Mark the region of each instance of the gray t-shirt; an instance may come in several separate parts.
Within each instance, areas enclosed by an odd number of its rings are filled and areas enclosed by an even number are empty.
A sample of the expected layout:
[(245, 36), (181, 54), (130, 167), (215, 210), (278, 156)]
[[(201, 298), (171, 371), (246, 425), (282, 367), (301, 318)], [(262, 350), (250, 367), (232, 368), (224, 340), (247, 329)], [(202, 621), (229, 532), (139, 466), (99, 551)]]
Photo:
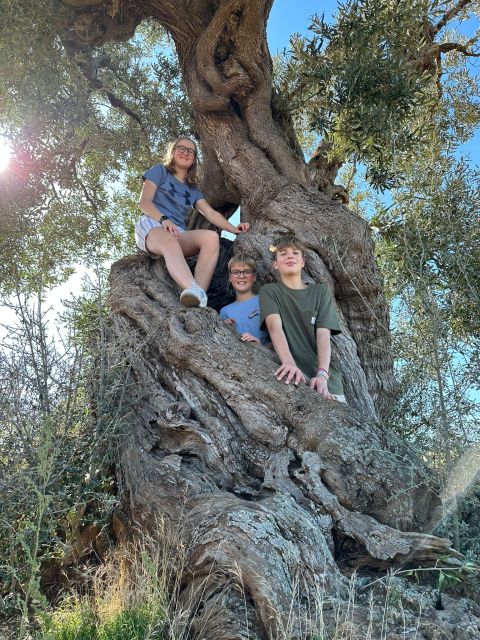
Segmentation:
[[(316, 328), (328, 328), (333, 335), (341, 333), (333, 299), (327, 287), (322, 284), (311, 284), (304, 289), (292, 289), (279, 282), (264, 285), (259, 292), (260, 312), (260, 323), (263, 327), (265, 319), (269, 314), (279, 314), (282, 321), (282, 326), (291, 352), (296, 364), (308, 378), (315, 376), (317, 371), (317, 361)], [(328, 381), (328, 391), (339, 396), (344, 394), (341, 375), (334, 367), (330, 366), (330, 377)]]
[(200, 200), (204, 198), (202, 192), (196, 187), (180, 181), (161, 164), (158, 164), (148, 170), (143, 174), (143, 178), (152, 182), (158, 187), (152, 201), (159, 211), (162, 214), (183, 230), (186, 230), (189, 212), (196, 204)]

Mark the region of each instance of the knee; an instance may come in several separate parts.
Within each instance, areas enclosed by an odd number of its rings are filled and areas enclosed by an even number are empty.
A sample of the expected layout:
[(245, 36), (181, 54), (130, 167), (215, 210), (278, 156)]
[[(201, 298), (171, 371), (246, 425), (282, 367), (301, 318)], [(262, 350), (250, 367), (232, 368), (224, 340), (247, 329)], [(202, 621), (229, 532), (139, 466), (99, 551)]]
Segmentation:
[(203, 246), (213, 251), (217, 251), (219, 248), (219, 234), (214, 231), (209, 230), (205, 230), (205, 234), (203, 240)]
[(178, 239), (172, 234), (165, 232), (162, 231), (160, 236), (160, 241), (164, 247), (170, 247), (179, 246)]

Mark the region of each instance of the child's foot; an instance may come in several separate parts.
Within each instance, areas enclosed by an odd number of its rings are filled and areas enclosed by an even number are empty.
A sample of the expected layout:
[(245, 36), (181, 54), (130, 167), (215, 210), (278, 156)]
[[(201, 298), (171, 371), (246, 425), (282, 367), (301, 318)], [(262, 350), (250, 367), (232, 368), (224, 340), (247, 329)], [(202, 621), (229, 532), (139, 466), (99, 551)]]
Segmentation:
[(206, 293), (203, 289), (200, 289), (201, 295), (200, 307), (203, 308), (207, 307), (208, 299), (208, 297)]
[(180, 296), (180, 301), (184, 306), (189, 307), (206, 307), (208, 300), (207, 296), (205, 292), (201, 287), (193, 285), (193, 286), (183, 290)]

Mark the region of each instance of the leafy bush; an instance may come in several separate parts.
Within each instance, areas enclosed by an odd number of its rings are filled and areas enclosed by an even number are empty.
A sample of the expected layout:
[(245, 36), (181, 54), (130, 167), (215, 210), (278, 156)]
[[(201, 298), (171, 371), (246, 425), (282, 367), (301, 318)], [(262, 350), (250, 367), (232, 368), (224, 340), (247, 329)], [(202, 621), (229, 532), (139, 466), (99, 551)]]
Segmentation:
[(113, 614), (111, 618), (104, 620), (98, 619), (90, 602), (83, 600), (79, 600), (74, 604), (57, 610), (45, 618), (43, 629), (35, 635), (35, 640), (154, 640), (162, 637), (164, 615), (162, 609), (152, 602), (130, 607), (117, 613)]

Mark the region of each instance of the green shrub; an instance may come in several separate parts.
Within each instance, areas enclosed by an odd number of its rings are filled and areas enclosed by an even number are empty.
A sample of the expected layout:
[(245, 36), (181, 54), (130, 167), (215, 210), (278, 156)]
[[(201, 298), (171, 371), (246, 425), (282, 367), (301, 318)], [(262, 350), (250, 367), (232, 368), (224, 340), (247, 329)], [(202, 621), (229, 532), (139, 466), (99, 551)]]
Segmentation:
[(132, 607), (116, 615), (99, 629), (98, 636), (98, 640), (153, 640), (161, 637), (161, 633), (163, 629), (163, 617), (162, 612), (151, 603), (136, 607)]
[(154, 602), (139, 604), (113, 614), (105, 620), (99, 617), (98, 612), (94, 612), (93, 605), (85, 601), (79, 601), (75, 604), (71, 604), (47, 614), (43, 618), (42, 630), (35, 635), (35, 640), (159, 640), (163, 631), (164, 614), (161, 608)]
[(35, 640), (97, 640), (97, 622), (91, 608), (88, 603), (80, 601), (73, 604), (69, 603), (65, 606), (42, 616), (43, 622), (41, 631), (37, 633)]

